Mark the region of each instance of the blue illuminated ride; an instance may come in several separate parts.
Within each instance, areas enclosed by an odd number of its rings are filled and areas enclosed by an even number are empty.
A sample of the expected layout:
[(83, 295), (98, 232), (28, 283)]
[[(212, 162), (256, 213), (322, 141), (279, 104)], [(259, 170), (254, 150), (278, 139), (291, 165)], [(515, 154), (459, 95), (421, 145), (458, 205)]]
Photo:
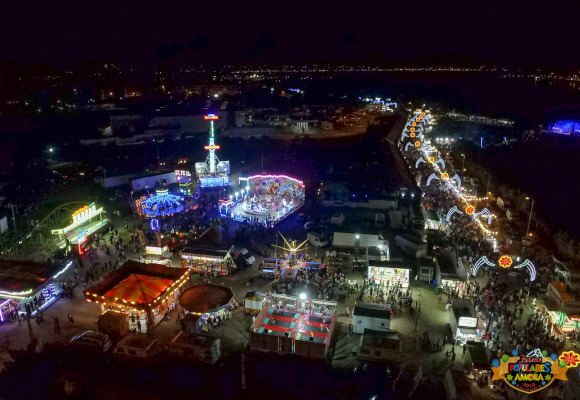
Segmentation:
[(183, 204), (183, 198), (179, 196), (169, 193), (167, 189), (156, 189), (156, 194), (142, 201), (140, 214), (146, 217), (152, 218), (172, 216), (172, 215), (183, 212), (185, 208)]

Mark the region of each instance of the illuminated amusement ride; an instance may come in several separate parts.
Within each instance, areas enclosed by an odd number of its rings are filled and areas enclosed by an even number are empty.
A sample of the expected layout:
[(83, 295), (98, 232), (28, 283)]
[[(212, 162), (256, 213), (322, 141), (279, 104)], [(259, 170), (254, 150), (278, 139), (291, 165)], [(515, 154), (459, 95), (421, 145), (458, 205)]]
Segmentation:
[(219, 161), (216, 155), (216, 150), (220, 150), (220, 146), (215, 144), (215, 131), (214, 122), (220, 118), (215, 114), (206, 114), (203, 119), (210, 121), (210, 127), (209, 144), (203, 147), (209, 152), (206, 161), (195, 163), (195, 170), (199, 180), (198, 191), (201, 193), (211, 191), (226, 191), (231, 184), (230, 179), (230, 166), (229, 161)]
[(219, 211), (222, 216), (230, 217), (238, 221), (248, 221), (261, 222), (268, 226), (272, 226), (294, 212), (304, 204), (305, 196), (305, 186), (302, 181), (285, 175), (268, 175), (264, 174), (239, 178), (239, 184), (242, 189), (230, 195), (228, 199), (220, 200)]

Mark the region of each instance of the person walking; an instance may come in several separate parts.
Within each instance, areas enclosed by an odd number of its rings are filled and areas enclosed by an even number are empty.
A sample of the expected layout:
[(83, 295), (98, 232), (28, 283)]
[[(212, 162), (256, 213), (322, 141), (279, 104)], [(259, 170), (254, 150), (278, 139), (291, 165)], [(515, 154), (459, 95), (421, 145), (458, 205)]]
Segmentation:
[(465, 358), (466, 350), (467, 352), (467, 347), (468, 346), (464, 345), (462, 350), (462, 354)]
[(60, 334), (61, 332), (60, 328), (59, 323), (58, 317), (55, 317), (54, 322), (54, 331), (56, 334)]
[(74, 320), (72, 315), (69, 312), (68, 315), (68, 320), (70, 324), (74, 324)]

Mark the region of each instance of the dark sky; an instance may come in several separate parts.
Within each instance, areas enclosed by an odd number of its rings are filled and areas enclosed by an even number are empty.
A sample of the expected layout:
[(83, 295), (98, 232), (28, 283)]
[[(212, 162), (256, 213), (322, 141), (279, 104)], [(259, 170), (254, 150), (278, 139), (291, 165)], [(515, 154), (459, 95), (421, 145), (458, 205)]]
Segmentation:
[(83, 59), (113, 59), (143, 63), (174, 62), (206, 63), (267, 62), (289, 62), (360, 59), (374, 53), (386, 59), (414, 57), (443, 53), (469, 53), (475, 58), (496, 59), (500, 64), (517, 65), (544, 65), (580, 66), (580, 55), (576, 47), (580, 34), (576, 24), (580, 15), (578, 2), (569, 1), (505, 1), (494, 3), (479, 1), (379, 1), (359, 0), (345, 1), (289, 0), (201, 1), (197, 0), (113, 1), (10, 0), (0, 2), (0, 59), (9, 59), (20, 62), (43, 61), (64, 65)]

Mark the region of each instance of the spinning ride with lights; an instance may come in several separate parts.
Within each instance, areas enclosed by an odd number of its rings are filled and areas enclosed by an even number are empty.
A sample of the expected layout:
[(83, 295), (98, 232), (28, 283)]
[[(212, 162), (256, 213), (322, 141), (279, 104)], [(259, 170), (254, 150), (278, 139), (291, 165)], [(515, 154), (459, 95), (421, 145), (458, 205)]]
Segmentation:
[(183, 204), (184, 200), (182, 197), (169, 193), (167, 188), (157, 189), (155, 195), (148, 197), (144, 196), (136, 201), (136, 208), (139, 215), (149, 218), (161, 218), (171, 216), (182, 212), (186, 209)]

